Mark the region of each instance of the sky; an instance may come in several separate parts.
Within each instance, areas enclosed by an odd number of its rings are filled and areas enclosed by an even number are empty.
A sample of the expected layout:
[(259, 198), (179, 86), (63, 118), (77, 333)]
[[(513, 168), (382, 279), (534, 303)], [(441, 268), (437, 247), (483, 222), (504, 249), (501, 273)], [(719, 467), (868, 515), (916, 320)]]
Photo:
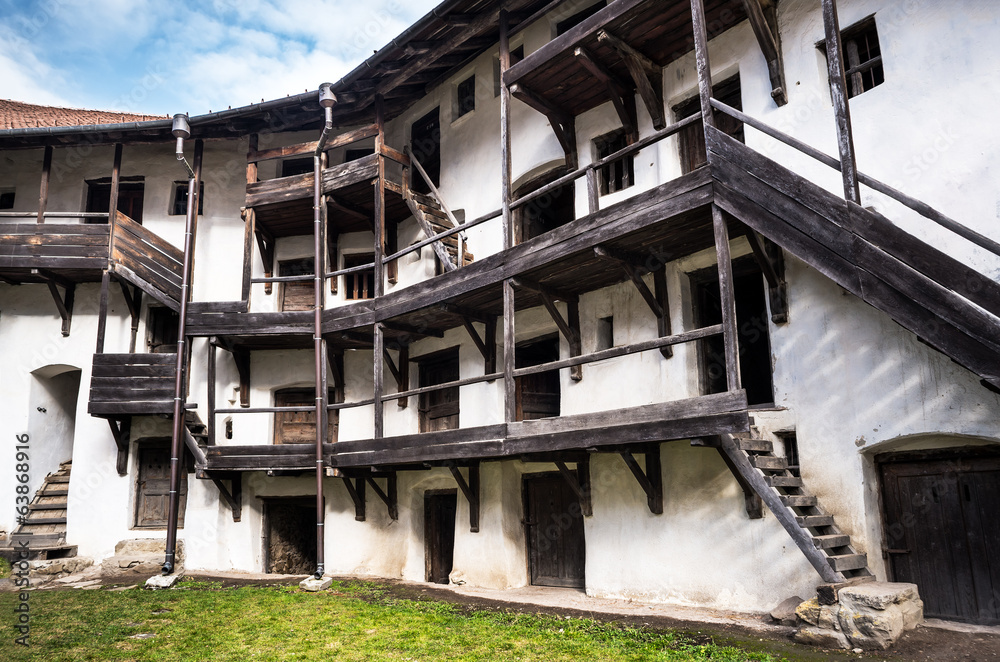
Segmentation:
[(0, 98), (49, 105), (169, 116), (181, 112), (197, 115), (314, 90), (323, 82), (335, 82), (433, 8), (439, 0), (17, 0), (0, 0)]

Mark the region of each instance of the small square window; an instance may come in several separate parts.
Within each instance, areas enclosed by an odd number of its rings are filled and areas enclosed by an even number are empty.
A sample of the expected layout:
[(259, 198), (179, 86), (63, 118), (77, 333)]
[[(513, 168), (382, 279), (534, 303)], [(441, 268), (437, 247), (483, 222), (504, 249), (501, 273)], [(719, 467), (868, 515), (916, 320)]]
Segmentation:
[(15, 198), (15, 191), (12, 189), (0, 189), (0, 210), (8, 210), (13, 209)]
[(461, 117), (475, 110), (476, 82), (475, 74), (457, 84), (457, 107), (456, 118)]
[(313, 157), (300, 158), (288, 159), (281, 162), (281, 177), (286, 177), (314, 172), (314, 162)]
[[(871, 16), (841, 31), (845, 74), (848, 97), (852, 98), (877, 86), (884, 82), (884, 71), (878, 35), (874, 17)], [(825, 40), (816, 44), (821, 51), (826, 52)]]
[[(179, 181), (174, 183), (174, 195), (170, 215), (186, 215), (187, 211), (188, 195), (188, 182), (184, 181)], [(204, 198), (204, 182), (200, 182), (199, 188), (198, 211), (199, 216), (203, 214)]]
[(608, 316), (597, 319), (596, 346), (597, 351), (605, 350), (614, 347), (614, 337), (613, 316)]
[[(600, 194), (605, 195), (623, 190), (634, 184), (634, 157), (630, 155), (604, 165), (600, 169)], [(627, 147), (628, 143), (624, 130), (619, 130), (594, 139), (596, 150), (597, 160), (603, 159)]]
[(788, 469), (791, 474), (796, 477), (800, 476), (800, 467), (799, 454), (796, 433), (793, 431), (777, 432), (776, 434), (783, 445), (784, 456), (786, 459)]

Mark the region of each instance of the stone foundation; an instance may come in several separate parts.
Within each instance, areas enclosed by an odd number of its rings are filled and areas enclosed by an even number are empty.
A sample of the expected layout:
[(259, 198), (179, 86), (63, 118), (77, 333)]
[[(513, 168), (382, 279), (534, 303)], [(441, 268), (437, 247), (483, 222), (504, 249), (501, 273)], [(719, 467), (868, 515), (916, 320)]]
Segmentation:
[(838, 584), (824, 585), (818, 588), (818, 597), (801, 603), (796, 610), (800, 626), (795, 635), (795, 640), (801, 643), (829, 648), (859, 648), (865, 650), (885, 650), (891, 647), (905, 631), (915, 628), (923, 619), (923, 604), (918, 595), (917, 586), (913, 584), (869, 582), (861, 584)]
[[(102, 561), (101, 566), (102, 573), (105, 577), (114, 578), (124, 575), (155, 575), (161, 572), (165, 556), (165, 541), (161, 539), (130, 539), (118, 543), (115, 548), (115, 555)], [(183, 541), (177, 541), (175, 560), (175, 574), (179, 574), (183, 567), (184, 556), (183, 551)]]

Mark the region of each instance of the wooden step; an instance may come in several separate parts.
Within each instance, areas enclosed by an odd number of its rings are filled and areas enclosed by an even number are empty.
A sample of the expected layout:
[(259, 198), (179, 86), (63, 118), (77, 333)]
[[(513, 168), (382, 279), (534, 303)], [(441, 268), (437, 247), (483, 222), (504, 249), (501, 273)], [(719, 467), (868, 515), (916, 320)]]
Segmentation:
[(29, 511), (63, 510), (67, 509), (67, 505), (64, 501), (63, 503), (37, 504), (29, 504)]
[(828, 549), (840, 547), (844, 547), (850, 545), (850, 536), (843, 534), (832, 534), (828, 535), (816, 536), (813, 538), (815, 546), (820, 549)]
[(46, 478), (46, 483), (50, 484), (57, 483), (67, 483), (71, 480), (69, 475), (52, 475)]
[(770, 487), (804, 487), (804, 482), (800, 477), (780, 475), (775, 475), (771, 476), (766, 476), (765, 480)]
[(839, 572), (862, 569), (867, 567), (867, 558), (866, 554), (847, 554), (849, 555), (833, 556), (829, 557), (830, 564), (833, 569)]
[(799, 495), (780, 496), (783, 505), (787, 507), (812, 507), (817, 505), (817, 499), (815, 496)]
[(65, 533), (49, 533), (41, 534), (23, 533), (19, 532), (11, 535), (11, 541), (16, 542), (23, 540), (28, 543), (30, 549), (36, 548), (34, 543), (41, 545), (47, 543), (57, 543), (65, 541)]
[(38, 492), (36, 496), (47, 497), (68, 496), (68, 490), (52, 490), (44, 489)]
[(23, 526), (32, 525), (51, 525), (66, 524), (68, 518), (64, 517), (42, 518), (34, 518), (30, 517), (23, 522)]
[(787, 462), (785, 458), (771, 455), (750, 455), (749, 460), (752, 466), (759, 469), (773, 471), (782, 471), (788, 468)]
[(796, 520), (799, 526), (805, 528), (832, 526), (834, 523), (834, 517), (830, 515), (809, 515), (807, 516), (797, 516)]
[(454, 226), (445, 212), (439, 208), (432, 207), (424, 204), (418, 203), (417, 208), (427, 216), (436, 218), (439, 223), (446, 224), (449, 228)]
[(747, 439), (737, 439), (740, 449), (749, 453), (773, 453), (773, 445), (771, 441), (760, 439), (754, 439), (751, 438)]

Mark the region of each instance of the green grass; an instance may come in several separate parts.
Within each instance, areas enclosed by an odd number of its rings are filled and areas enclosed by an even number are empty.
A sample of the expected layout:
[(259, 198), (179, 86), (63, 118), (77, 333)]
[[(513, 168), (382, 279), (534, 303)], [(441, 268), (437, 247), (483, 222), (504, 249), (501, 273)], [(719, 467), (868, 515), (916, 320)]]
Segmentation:
[(11, 565), (9, 561), (4, 558), (0, 557), (0, 579), (6, 578), (10, 576), (11, 569)]
[(622, 627), (586, 619), (531, 615), (491, 610), (467, 610), (445, 602), (399, 599), (377, 583), (338, 583), (329, 591), (312, 595), (289, 587), (221, 588), (218, 583), (184, 582), (175, 590), (155, 592), (137, 589), (119, 592), (74, 590), (32, 592), (30, 650), (15, 645), (12, 616), (17, 594), (0, 593), (0, 633), (0, 660), (69, 660), (228, 660), (243, 662), (262, 660), (497, 660), (706, 660), (732, 662), (749, 660), (772, 661), (774, 657), (729, 646), (695, 642), (679, 633)]

